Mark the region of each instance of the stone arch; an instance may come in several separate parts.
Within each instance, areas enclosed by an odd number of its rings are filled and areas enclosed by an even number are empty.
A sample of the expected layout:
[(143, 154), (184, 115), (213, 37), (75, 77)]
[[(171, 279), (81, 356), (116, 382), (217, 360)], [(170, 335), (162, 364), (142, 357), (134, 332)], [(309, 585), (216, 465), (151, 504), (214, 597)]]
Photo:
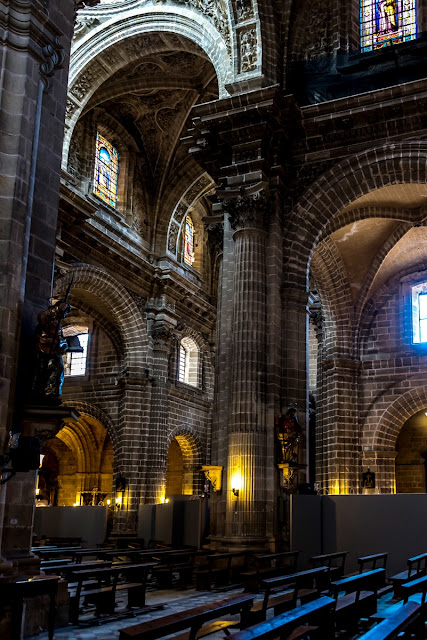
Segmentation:
[[(146, 331), (140, 311), (128, 291), (117, 281), (108, 274), (97, 267), (87, 266), (79, 266), (72, 271), (73, 278), (72, 292), (70, 296), (70, 302), (78, 307), (78, 295), (75, 291), (82, 290), (94, 297), (95, 307), (99, 304), (106, 308), (109, 314), (114, 320), (120, 331), (124, 347), (124, 363), (130, 375), (143, 375), (144, 367), (141, 356), (147, 348), (148, 340)], [(57, 280), (55, 287), (55, 295), (59, 296), (65, 294), (70, 278), (70, 273)]]
[(87, 402), (76, 400), (67, 400), (62, 403), (63, 406), (67, 406), (75, 408), (79, 413), (87, 415), (99, 421), (105, 428), (110, 438), (113, 445), (115, 455), (116, 455), (118, 444), (118, 437), (117, 430), (112, 419), (100, 408)]
[(292, 255), (292, 262), (285, 266), (284, 273), (285, 286), (307, 290), (309, 270), (312, 254), (324, 229), (342, 209), (370, 191), (392, 184), (399, 184), (407, 182), (423, 183), (427, 182), (427, 146), (425, 142), (406, 142), (401, 144), (386, 145), (381, 148), (367, 150), (343, 161), (319, 177), (317, 181), (308, 188), (305, 194), (291, 212), (285, 230), (285, 248), (284, 255)]
[(367, 424), (375, 422), (376, 428), (372, 431), (367, 429), (362, 439), (362, 446), (364, 450), (369, 451), (385, 450), (394, 451), (399, 433), (404, 423), (413, 415), (425, 407), (427, 407), (427, 374), (421, 374), (414, 379), (408, 379), (415, 386), (407, 391), (402, 393), (393, 401), (396, 396), (392, 391), (397, 391), (396, 386), (389, 388), (381, 399), (380, 406), (385, 408), (379, 417), (375, 405), (372, 409), (370, 415), (367, 420)]
[(197, 435), (191, 427), (182, 425), (172, 430), (168, 437), (168, 451), (174, 439), (178, 442), (182, 455), (183, 466), (182, 471), (182, 489), (184, 494), (187, 495), (198, 493), (201, 483), (199, 470), (200, 472), (202, 461), (202, 448)]
[[(156, 49), (150, 39), (156, 33), (174, 34), (185, 37), (203, 50), (212, 63), (217, 76), (220, 95), (224, 96), (229, 95), (224, 86), (233, 80), (231, 57), (232, 46), (228, 48), (226, 41), (211, 21), (190, 7), (162, 6), (148, 6), (122, 11), (109, 20), (90, 30), (73, 48), (70, 65), (69, 92), (66, 115), (68, 128), (64, 141), (63, 167), (67, 165), (68, 150), (73, 130), (85, 107), (93, 94), (106, 79), (133, 60), (138, 58), (141, 48), (150, 53), (155, 53)], [(114, 46), (132, 40), (137, 44), (132, 51), (127, 50), (127, 57), (122, 50), (120, 55), (114, 55)]]

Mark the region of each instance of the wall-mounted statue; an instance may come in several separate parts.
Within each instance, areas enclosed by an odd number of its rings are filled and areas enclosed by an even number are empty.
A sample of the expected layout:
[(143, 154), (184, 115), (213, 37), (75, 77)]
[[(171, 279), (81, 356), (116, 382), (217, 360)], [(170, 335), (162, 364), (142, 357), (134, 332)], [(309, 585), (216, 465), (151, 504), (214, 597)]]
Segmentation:
[(70, 312), (71, 308), (68, 302), (72, 281), (70, 281), (66, 294), (63, 300), (58, 301), (39, 313), (37, 326), (35, 332), (35, 343), (34, 372), (31, 393), (32, 401), (38, 404), (52, 404), (56, 405), (62, 403), (60, 399), (64, 377), (64, 369), (62, 355), (67, 351), (82, 352), (83, 350), (79, 343), (70, 345), (63, 334), (62, 321)]
[(275, 433), (278, 446), (278, 459), (277, 461), (279, 464), (289, 462), (296, 462), (298, 455), (298, 445), (302, 430), (297, 417), (295, 408), (289, 408), (285, 415), (280, 414), (275, 420)]

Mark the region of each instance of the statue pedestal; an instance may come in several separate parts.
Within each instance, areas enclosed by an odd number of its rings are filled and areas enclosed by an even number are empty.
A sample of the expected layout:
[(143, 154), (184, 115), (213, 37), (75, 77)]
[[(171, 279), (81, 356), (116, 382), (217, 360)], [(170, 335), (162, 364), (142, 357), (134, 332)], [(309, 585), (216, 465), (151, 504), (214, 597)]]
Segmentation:
[[(33, 520), (35, 505), (35, 495), (37, 470), (25, 472), (17, 472), (0, 490), (5, 493), (4, 520), (1, 554), (9, 565), (8, 570), (13, 575), (31, 576), (39, 573), (40, 561), (31, 553)], [(29, 436), (35, 436), (41, 439), (42, 443), (56, 435), (60, 429), (65, 419), (75, 421), (79, 418), (79, 413), (71, 407), (37, 405), (24, 407), (24, 414), (22, 435)]]
[(297, 463), (298, 462), (290, 461), (288, 462), (281, 463), (277, 465), (277, 466), (280, 471), (281, 479), (281, 485), (285, 491), (285, 492), (289, 492), (293, 486), (298, 470), (305, 468), (306, 465)]

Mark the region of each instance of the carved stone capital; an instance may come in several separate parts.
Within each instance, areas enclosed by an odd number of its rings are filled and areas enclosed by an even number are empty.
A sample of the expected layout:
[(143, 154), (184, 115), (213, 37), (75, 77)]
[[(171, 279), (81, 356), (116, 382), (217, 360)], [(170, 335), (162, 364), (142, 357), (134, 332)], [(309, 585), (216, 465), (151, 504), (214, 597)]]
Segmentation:
[(206, 224), (205, 227), (208, 232), (209, 238), (209, 242), (211, 246), (214, 253), (221, 253), (223, 249), (224, 227), (223, 221), (211, 224)]
[(170, 346), (174, 338), (174, 334), (171, 328), (163, 324), (159, 325), (154, 325), (152, 329), (151, 333), (153, 340), (154, 346), (161, 349), (169, 349)]
[(222, 474), (223, 466), (206, 465), (202, 465), (202, 470), (206, 478), (211, 484), (213, 491), (217, 492), (221, 491), (222, 485)]
[(229, 213), (230, 224), (234, 231), (239, 231), (249, 229), (254, 229), (262, 231), (267, 231), (269, 208), (270, 204), (268, 196), (265, 191), (260, 191), (254, 194), (247, 194), (245, 188), (242, 187), (239, 195), (235, 198), (224, 200), (222, 205), (224, 210)]

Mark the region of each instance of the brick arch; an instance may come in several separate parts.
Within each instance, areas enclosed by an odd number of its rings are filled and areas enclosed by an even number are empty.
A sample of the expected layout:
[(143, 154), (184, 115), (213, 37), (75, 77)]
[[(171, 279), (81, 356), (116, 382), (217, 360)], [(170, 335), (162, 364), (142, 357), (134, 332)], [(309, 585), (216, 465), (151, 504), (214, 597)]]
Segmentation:
[[(393, 393), (394, 388), (388, 390), (386, 397), (381, 398), (382, 402), (386, 401), (390, 398), (390, 403), (382, 414), (373, 433), (369, 436), (369, 431), (362, 437), (362, 449), (375, 451), (380, 450), (385, 450), (394, 451), (399, 434), (406, 421), (413, 415), (419, 411), (427, 407), (427, 374), (423, 374), (424, 382), (420, 385), (416, 382), (416, 386), (401, 394), (393, 401), (394, 396)], [(374, 407), (369, 416), (367, 422), (371, 421), (375, 414)]]
[(182, 425), (173, 429), (168, 435), (167, 444), (168, 449), (173, 439), (177, 439), (183, 453), (184, 463), (188, 462), (193, 468), (198, 467), (202, 464), (202, 446), (200, 442), (199, 437), (195, 430), (191, 427), (186, 425)]
[[(142, 375), (145, 367), (142, 354), (147, 351), (148, 341), (145, 325), (138, 307), (126, 289), (117, 281), (108, 274), (97, 267), (83, 266), (75, 268), (72, 272), (73, 276), (72, 291), (83, 290), (93, 295), (95, 306), (98, 299), (108, 310), (120, 332), (124, 349), (124, 361), (131, 375)], [(68, 274), (57, 280), (55, 287), (55, 295), (59, 296), (65, 292), (69, 282), (70, 274)]]
[(112, 419), (100, 408), (87, 402), (76, 400), (67, 400), (62, 403), (63, 406), (67, 406), (75, 408), (79, 413), (93, 418), (100, 422), (107, 432), (113, 445), (115, 455), (118, 444), (118, 437), (117, 430)]
[(290, 213), (284, 235), (284, 255), (292, 256), (292, 260), (284, 268), (284, 285), (307, 290), (309, 269), (313, 251), (318, 242), (324, 228), (342, 209), (369, 192), (391, 184), (414, 183), (427, 183), (427, 146), (425, 142), (406, 142), (401, 144), (386, 145), (380, 148), (371, 149), (346, 159), (322, 175), (307, 191)]

